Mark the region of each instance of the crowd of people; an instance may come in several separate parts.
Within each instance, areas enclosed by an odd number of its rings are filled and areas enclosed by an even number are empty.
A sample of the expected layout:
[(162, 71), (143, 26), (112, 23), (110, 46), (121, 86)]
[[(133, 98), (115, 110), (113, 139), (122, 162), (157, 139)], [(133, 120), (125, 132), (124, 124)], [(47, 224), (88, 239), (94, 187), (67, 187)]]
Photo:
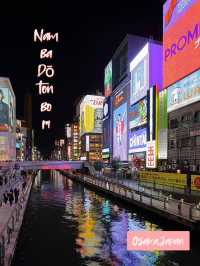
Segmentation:
[[(14, 191), (11, 187), (10, 191), (8, 191), (6, 190), (3, 194), (3, 201), (4, 205), (8, 205), (6, 204), (9, 203), (11, 207), (14, 203), (17, 204), (19, 199), (20, 189), (16, 187), (15, 186)], [(22, 184), (22, 192), (23, 192), (26, 186), (26, 182), (25, 180)]]
[(12, 187), (9, 192), (7, 191), (4, 192), (3, 197), (3, 201), (5, 205), (9, 202), (10, 204), (11, 207), (13, 203), (17, 203), (19, 198), (19, 189), (17, 188), (16, 187), (13, 191)]

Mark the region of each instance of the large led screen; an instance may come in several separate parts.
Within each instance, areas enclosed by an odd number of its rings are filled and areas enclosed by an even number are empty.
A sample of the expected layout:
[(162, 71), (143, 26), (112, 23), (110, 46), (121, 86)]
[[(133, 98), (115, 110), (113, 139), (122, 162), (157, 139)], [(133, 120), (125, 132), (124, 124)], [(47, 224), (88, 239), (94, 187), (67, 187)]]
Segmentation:
[(15, 96), (12, 89), (11, 85), (8, 79), (4, 78), (0, 78), (0, 131), (6, 131), (15, 132), (15, 108), (16, 110), (15, 103)]
[(142, 152), (146, 151), (147, 136), (147, 132), (146, 128), (142, 128), (144, 129), (133, 130), (135, 131), (129, 131), (129, 154), (137, 152)]
[(127, 159), (127, 103), (124, 103), (115, 110), (114, 109), (113, 116), (113, 158), (118, 158), (122, 161), (126, 161)]
[(200, 70), (198, 70), (187, 77), (167, 88), (167, 111), (170, 112), (190, 104), (195, 102), (200, 101)]
[(103, 133), (103, 106), (104, 98), (106, 98), (102, 96), (88, 95), (83, 98), (83, 99), (80, 106), (80, 131), (81, 135), (85, 134), (86, 133)]
[(163, 8), (163, 42), (164, 50), (163, 48), (164, 71), (163, 75), (164, 88), (166, 88), (199, 68), (200, 68), (200, 16), (199, 18), (200, 10), (200, 0), (168, 0), (165, 4)]
[(149, 76), (148, 71), (149, 59), (148, 52), (149, 54), (148, 44), (145, 45), (145, 46), (140, 52), (133, 60), (130, 64), (131, 79), (130, 94), (130, 105), (132, 105), (141, 99), (146, 96), (148, 87), (149, 87)]
[(147, 102), (146, 98), (140, 101), (136, 104), (132, 106), (130, 106), (129, 111), (129, 119), (130, 117), (129, 125), (129, 129), (143, 125), (147, 123)]

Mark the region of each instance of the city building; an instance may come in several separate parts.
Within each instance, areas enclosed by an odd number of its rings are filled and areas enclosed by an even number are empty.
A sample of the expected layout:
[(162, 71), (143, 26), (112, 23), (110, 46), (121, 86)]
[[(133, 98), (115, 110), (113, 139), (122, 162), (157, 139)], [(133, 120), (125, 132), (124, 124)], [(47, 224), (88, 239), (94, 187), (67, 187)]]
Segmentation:
[[(163, 45), (164, 49), (163, 68), (163, 88), (167, 96), (167, 102), (166, 107), (168, 115), (167, 119), (168, 123), (167, 141), (163, 148), (164, 153), (167, 154), (168, 160), (168, 167), (171, 169), (185, 171), (199, 172), (200, 168), (200, 89), (200, 50), (198, 17), (200, 12), (200, 1), (185, 1), (184, 7), (180, 4), (173, 6), (171, 1), (167, 0), (163, 7)], [(173, 16), (168, 16), (173, 8)]]
[[(112, 58), (108, 64), (105, 69), (104, 78), (104, 94), (107, 98), (104, 105), (104, 110), (106, 114), (104, 118), (104, 124), (103, 147), (103, 156), (106, 161), (112, 161), (113, 158), (117, 158), (122, 161), (128, 161), (127, 119), (127, 110), (128, 92), (130, 89), (130, 81), (131, 77), (129, 67), (131, 61), (145, 44), (148, 39), (142, 37), (131, 35), (127, 35), (119, 46), (116, 50)], [(120, 124), (116, 119), (121, 117), (123, 128), (119, 126)], [(108, 114), (106, 113), (108, 109)]]
[(16, 159), (22, 161), (26, 159), (26, 154), (27, 154), (26, 150), (27, 146), (27, 126), (25, 120), (19, 120), (19, 118), (16, 122)]
[(80, 160), (80, 148), (81, 150), (80, 141), (80, 134), (79, 123), (77, 122), (73, 122), (72, 125), (72, 160)]
[(103, 138), (102, 140), (103, 126), (103, 108), (104, 96), (94, 95), (85, 95), (80, 102), (80, 132), (81, 146), (81, 150), (80, 159), (83, 160), (87, 160), (92, 161), (101, 160), (102, 158), (102, 144)]
[(32, 146), (34, 146), (33, 142), (32, 144), (33, 138), (32, 121), (32, 94), (28, 91), (27, 91), (24, 98), (24, 120), (26, 121), (27, 131), (27, 137), (26, 146), (27, 144), (26, 151), (26, 158), (27, 160), (31, 160), (32, 158)]
[(130, 69), (131, 79), (130, 90), (128, 90), (128, 156), (129, 161), (140, 160), (141, 168), (157, 168), (158, 150), (158, 140), (159, 102), (159, 93), (162, 89), (162, 57), (163, 49), (161, 44), (150, 39), (130, 63)]
[(72, 160), (72, 124), (67, 123), (65, 126), (65, 134), (66, 152), (67, 150), (66, 155), (66, 159), (68, 160)]
[(16, 104), (15, 95), (12, 88), (9, 78), (0, 77), (0, 111), (1, 109), (0, 116), (0, 161), (12, 161), (16, 160)]

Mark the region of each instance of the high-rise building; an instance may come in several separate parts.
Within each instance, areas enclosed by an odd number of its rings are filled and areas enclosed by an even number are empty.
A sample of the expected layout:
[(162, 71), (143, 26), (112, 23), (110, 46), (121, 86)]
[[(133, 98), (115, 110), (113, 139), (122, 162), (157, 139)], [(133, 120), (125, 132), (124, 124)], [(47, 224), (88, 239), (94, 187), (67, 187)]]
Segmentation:
[(94, 161), (103, 159), (102, 158), (102, 144), (103, 122), (103, 102), (105, 98), (104, 96), (94, 95), (85, 95), (80, 102), (80, 111), (79, 124), (80, 130), (81, 148), (81, 152), (80, 159), (85, 160)]
[(32, 94), (28, 91), (27, 91), (24, 98), (24, 120), (26, 121), (27, 125), (27, 144), (26, 142), (27, 148), (26, 147), (27, 152), (26, 159), (29, 160), (33, 159), (32, 158), (32, 147), (33, 143), (32, 142)]
[(9, 79), (7, 78), (1, 77), (0, 80), (0, 134), (0, 161), (11, 161), (16, 160), (16, 104), (15, 95), (13, 91), (12, 86)]

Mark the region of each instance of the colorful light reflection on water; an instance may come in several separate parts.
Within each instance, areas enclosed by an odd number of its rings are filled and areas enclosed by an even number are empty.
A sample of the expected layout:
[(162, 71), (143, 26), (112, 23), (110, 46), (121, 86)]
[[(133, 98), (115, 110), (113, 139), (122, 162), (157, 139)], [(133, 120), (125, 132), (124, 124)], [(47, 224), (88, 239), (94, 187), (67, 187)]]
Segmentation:
[(12, 265), (15, 266), (31, 266), (35, 265), (40, 266), (68, 265), (111, 266), (127, 266), (180, 265), (175, 263), (173, 256), (172, 264), (168, 264), (168, 253), (158, 252), (141, 252), (127, 251), (126, 240), (128, 230), (162, 230), (159, 226), (144, 218), (137, 214), (133, 207), (128, 210), (125, 205), (117, 204), (111, 200), (65, 178), (57, 172), (43, 172), (36, 178), (26, 215), (23, 227), (17, 247), (15, 258)]

